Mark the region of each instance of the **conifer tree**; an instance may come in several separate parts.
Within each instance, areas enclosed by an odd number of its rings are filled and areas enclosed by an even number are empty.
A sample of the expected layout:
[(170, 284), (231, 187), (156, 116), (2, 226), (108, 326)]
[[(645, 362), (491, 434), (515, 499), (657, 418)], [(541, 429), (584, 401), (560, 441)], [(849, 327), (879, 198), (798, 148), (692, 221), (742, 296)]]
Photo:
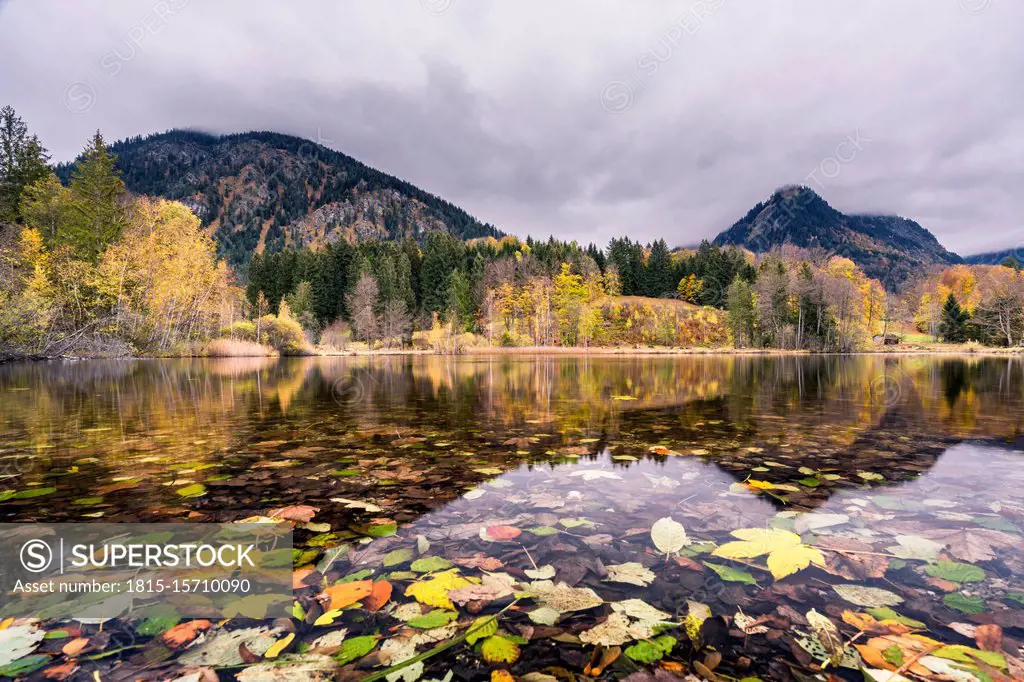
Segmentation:
[(126, 223), (126, 214), (124, 205), (125, 187), (115, 163), (116, 159), (108, 150), (101, 133), (97, 131), (74, 170), (70, 184), (71, 204), (68, 218), (59, 239), (72, 246), (84, 259), (96, 261), (106, 245), (119, 237)]

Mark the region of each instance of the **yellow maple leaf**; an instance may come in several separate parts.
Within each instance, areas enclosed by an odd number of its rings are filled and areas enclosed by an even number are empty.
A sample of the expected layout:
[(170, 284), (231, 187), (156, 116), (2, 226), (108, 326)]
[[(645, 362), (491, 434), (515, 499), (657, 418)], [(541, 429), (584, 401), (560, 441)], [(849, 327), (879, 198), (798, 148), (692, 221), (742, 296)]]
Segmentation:
[(455, 610), (455, 608), (448, 596), (449, 591), (461, 588), (473, 584), (468, 580), (460, 575), (454, 570), (434, 574), (431, 578), (410, 585), (405, 592), (405, 596), (411, 596), (421, 603), (430, 606)]
[(802, 544), (800, 536), (792, 532), (775, 529), (759, 529), (754, 528), (733, 530), (732, 535), (740, 540), (723, 544), (712, 552), (713, 555), (729, 559), (753, 558), (768, 555), (767, 564), (772, 575), (778, 580), (805, 568), (812, 564), (824, 566), (826, 560), (819, 549)]

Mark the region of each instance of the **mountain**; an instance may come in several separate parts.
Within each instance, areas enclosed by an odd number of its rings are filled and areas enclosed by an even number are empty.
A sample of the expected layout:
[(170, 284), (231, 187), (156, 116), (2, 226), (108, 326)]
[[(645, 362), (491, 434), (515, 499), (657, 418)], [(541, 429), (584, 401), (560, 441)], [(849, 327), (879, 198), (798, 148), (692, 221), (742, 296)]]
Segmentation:
[(1024, 261), (1024, 246), (1020, 246), (1015, 249), (1006, 249), (1001, 251), (989, 252), (971, 255), (963, 258), (964, 262), (968, 264), (989, 265), (999, 265), (1011, 257), (1019, 262)]
[[(256, 250), (278, 251), (287, 246), (320, 246), (339, 240), (423, 238), (432, 231), (444, 231), (464, 239), (503, 235), (495, 227), (481, 222), (458, 207), (411, 184), (370, 167), (346, 155), (301, 138), (270, 132), (252, 132), (222, 136), (174, 129), (165, 133), (127, 139), (110, 145), (127, 187), (133, 193), (160, 196), (185, 202), (213, 232), (220, 252), (234, 265), (244, 264)], [(72, 166), (59, 167), (58, 172), (66, 181)]]
[(758, 203), (740, 220), (715, 238), (714, 245), (738, 245), (756, 252), (765, 252), (785, 244), (808, 248), (818, 247), (853, 260), (871, 277), (878, 279), (890, 290), (895, 290), (930, 266), (960, 263), (960, 257), (946, 250), (930, 232), (914, 221), (896, 216), (868, 215), (846, 215), (834, 209), (814, 191), (805, 186), (787, 186), (778, 190), (765, 201)]

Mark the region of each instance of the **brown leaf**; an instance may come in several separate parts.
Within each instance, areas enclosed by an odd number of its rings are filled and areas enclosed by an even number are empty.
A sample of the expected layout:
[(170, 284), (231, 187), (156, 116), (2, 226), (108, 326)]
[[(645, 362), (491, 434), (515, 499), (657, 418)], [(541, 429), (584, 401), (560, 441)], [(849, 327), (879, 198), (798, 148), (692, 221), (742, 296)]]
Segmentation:
[(472, 557), (464, 558), (458, 558), (454, 559), (455, 563), (461, 566), (469, 568), (477, 568), (486, 571), (495, 571), (505, 566), (499, 559), (478, 553)]
[(245, 664), (254, 664), (262, 661), (263, 657), (249, 650), (243, 641), (239, 646), (238, 652), (241, 659)]
[(860, 553), (873, 551), (873, 546), (857, 540), (835, 536), (825, 536), (816, 539), (814, 546), (831, 551), (825, 551), (826, 564), (825, 569), (830, 574), (850, 580), (860, 581), (870, 578), (880, 578), (884, 576), (889, 562), (888, 557)]
[(679, 565), (688, 570), (700, 573), (704, 572), (704, 566), (700, 563), (686, 557), (677, 556), (672, 559)]
[(960, 587), (957, 583), (936, 577), (930, 576), (925, 576), (924, 578), (925, 582), (943, 592), (949, 593), (958, 591)]
[(1002, 630), (999, 625), (993, 624), (978, 625), (974, 635), (979, 649), (992, 652), (1002, 652)]
[(77, 670), (79, 666), (76, 661), (72, 660), (63, 664), (50, 667), (43, 670), (42, 674), (44, 678), (54, 680), (64, 680)]
[(179, 648), (184, 646), (192, 641), (203, 631), (211, 627), (212, 623), (207, 620), (194, 620), (178, 624), (163, 633), (162, 640), (171, 648)]
[(307, 505), (293, 505), (272, 510), (267, 515), (271, 518), (279, 519), (302, 523), (308, 523), (320, 509)]

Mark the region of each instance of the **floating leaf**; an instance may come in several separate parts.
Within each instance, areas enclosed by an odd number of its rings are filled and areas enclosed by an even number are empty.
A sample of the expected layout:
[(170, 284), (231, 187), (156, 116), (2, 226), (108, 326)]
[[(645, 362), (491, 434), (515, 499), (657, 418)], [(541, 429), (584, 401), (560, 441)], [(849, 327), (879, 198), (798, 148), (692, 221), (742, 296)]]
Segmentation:
[(383, 607), (390, 599), (393, 589), (392, 584), (385, 580), (380, 580), (372, 582), (371, 592), (369, 595), (361, 599), (362, 607), (369, 611), (374, 612)]
[(894, 546), (887, 547), (887, 551), (903, 559), (931, 561), (935, 560), (943, 548), (942, 544), (919, 536), (911, 535), (899, 535), (895, 538), (898, 544)]
[(264, 658), (269, 659), (277, 658), (295, 638), (295, 633), (288, 633), (287, 635), (270, 646), (264, 654)]
[(344, 665), (364, 656), (374, 649), (378, 641), (378, 637), (374, 635), (367, 635), (344, 640), (339, 651), (333, 655), (338, 664)]
[(561, 614), (558, 610), (547, 606), (543, 606), (532, 611), (527, 614), (532, 622), (542, 625), (552, 626), (557, 622)]
[(528, 528), (527, 531), (536, 536), (540, 537), (554, 535), (559, 533), (559, 529), (549, 526), (537, 526), (539, 527)]
[(665, 656), (677, 643), (677, 639), (669, 635), (662, 635), (652, 640), (645, 640), (637, 643), (625, 649), (626, 656), (632, 660), (641, 663), (648, 664), (656, 662)]
[(613, 582), (617, 582), (631, 584), (644, 587), (650, 584), (656, 577), (654, 573), (637, 562), (628, 562), (623, 564), (607, 566), (608, 576), (606, 580)]
[(939, 561), (933, 564), (930, 564), (924, 568), (925, 572), (931, 576), (958, 583), (980, 582), (985, 580), (985, 572), (980, 568), (970, 564), (948, 561)]
[(756, 581), (752, 575), (748, 572), (730, 567), (708, 562), (703, 562), (705, 566), (717, 573), (722, 580), (733, 582), (739, 582), (747, 584), (756, 585)]
[(585, 610), (599, 606), (605, 602), (590, 588), (573, 588), (562, 582), (554, 585), (548, 581), (536, 581), (529, 586), (531, 590), (542, 604), (562, 613)]
[(480, 533), (480, 537), (485, 540), (498, 541), (508, 541), (516, 538), (522, 533), (521, 529), (512, 526), (504, 525), (494, 525), (481, 529)]
[(466, 640), (470, 645), (474, 645), (478, 641), (496, 634), (498, 629), (498, 621), (496, 617), (492, 616), (485, 616), (476, 619), (471, 625), (467, 631), (466, 636)]
[(812, 563), (819, 566), (825, 566), (825, 559), (819, 549), (801, 544), (800, 535), (784, 530), (751, 528), (733, 531), (732, 535), (741, 540), (724, 544), (713, 551), (711, 555), (731, 559), (752, 558), (768, 554), (767, 563), (772, 575), (778, 580), (806, 568)]
[(519, 646), (513, 641), (500, 635), (493, 635), (483, 640), (481, 647), (481, 654), (484, 660), (489, 663), (514, 663), (518, 658), (520, 654)]
[(373, 582), (368, 580), (361, 580), (352, 582), (336, 584), (325, 589), (324, 593), (329, 599), (329, 604), (328, 609), (342, 609), (358, 602), (365, 597), (369, 596), (373, 590)]
[(448, 591), (457, 589), (473, 584), (453, 570), (435, 574), (429, 579), (409, 585), (404, 595), (413, 597), (422, 604), (439, 608), (454, 609), (454, 605), (448, 597)]
[(410, 567), (412, 571), (419, 573), (424, 573), (445, 570), (453, 566), (452, 562), (442, 557), (433, 556), (421, 558), (413, 562)]
[(843, 599), (858, 606), (871, 607), (884, 607), (897, 605), (904, 601), (901, 596), (883, 589), (852, 584), (833, 585), (833, 590)]
[(685, 546), (691, 543), (683, 526), (670, 517), (664, 517), (654, 523), (651, 530), (652, 541), (657, 549), (667, 555), (677, 552)]
[(524, 574), (528, 577), (534, 580), (549, 580), (555, 577), (556, 573), (556, 569), (550, 565), (544, 565), (546, 566), (541, 566), (535, 569), (525, 569)]
[(886, 607), (866, 609), (866, 612), (880, 621), (893, 621), (910, 628), (921, 629), (926, 627), (925, 623), (903, 616), (890, 608)]
[(427, 630), (444, 626), (456, 619), (458, 616), (458, 612), (442, 609), (434, 609), (426, 614), (410, 619), (407, 623), (409, 626)]
[(192, 498), (205, 495), (207, 491), (204, 485), (195, 483), (176, 490), (176, 494), (184, 498)]
[(14, 625), (0, 630), (0, 666), (5, 666), (33, 652), (45, 636), (45, 632), (34, 624), (26, 624), (24, 625)]
[(952, 593), (944, 595), (943, 600), (944, 604), (948, 607), (969, 615), (984, 613), (986, 609), (984, 601), (981, 597), (977, 596), (966, 595), (961, 592)]
[(0, 667), (0, 677), (10, 678), (14, 678), (32, 673), (47, 664), (53, 659), (49, 656), (44, 654), (36, 654), (17, 659)]
[(382, 561), (384, 567), (392, 567), (400, 565), (413, 559), (415, 554), (412, 548), (404, 547), (392, 551), (385, 555)]

